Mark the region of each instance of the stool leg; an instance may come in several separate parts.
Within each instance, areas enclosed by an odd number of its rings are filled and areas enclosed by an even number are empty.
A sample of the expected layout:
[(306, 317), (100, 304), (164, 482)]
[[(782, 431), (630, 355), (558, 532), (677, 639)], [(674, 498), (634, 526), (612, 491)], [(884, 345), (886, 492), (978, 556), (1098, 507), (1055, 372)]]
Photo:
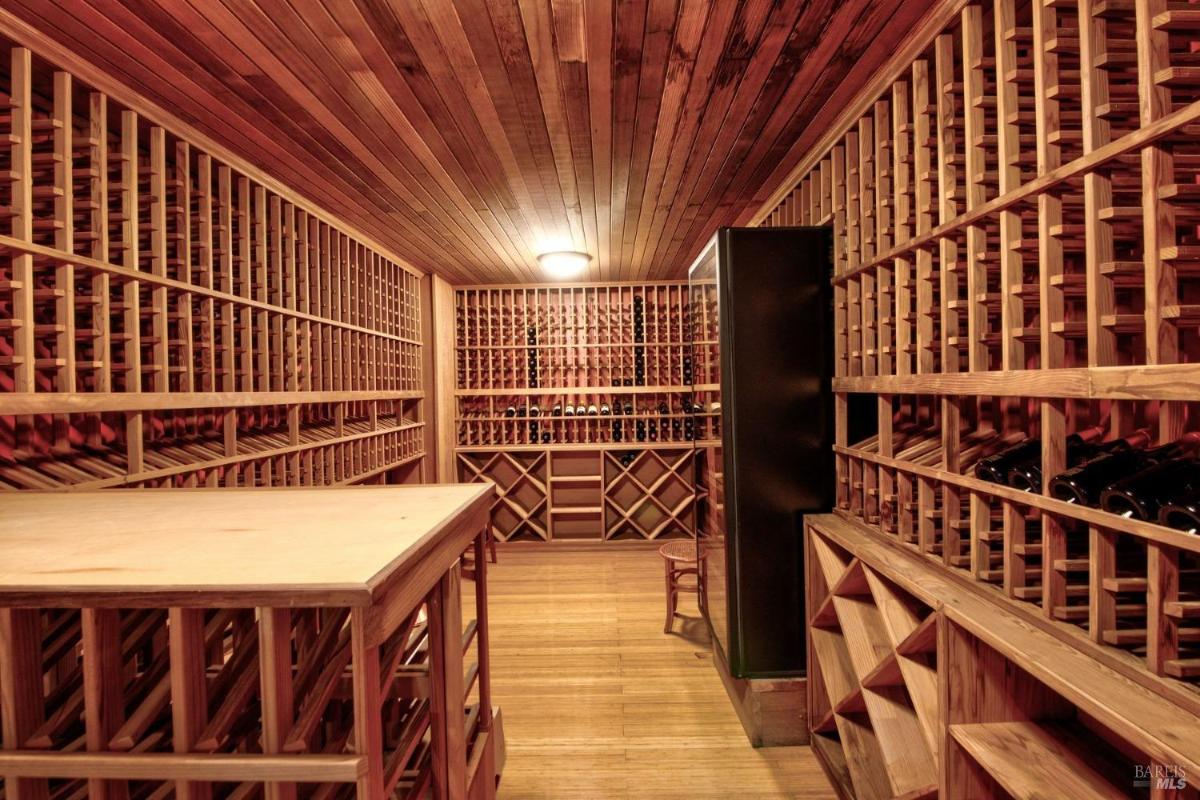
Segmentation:
[(489, 529), (487, 539), (490, 562), (493, 563), (498, 563), (496, 548), (496, 539), (494, 533), (492, 533), (489, 526)]
[(675, 580), (674, 572), (670, 561), (665, 561), (667, 603), (666, 618), (664, 633), (671, 633), (675, 612), (676, 601)]

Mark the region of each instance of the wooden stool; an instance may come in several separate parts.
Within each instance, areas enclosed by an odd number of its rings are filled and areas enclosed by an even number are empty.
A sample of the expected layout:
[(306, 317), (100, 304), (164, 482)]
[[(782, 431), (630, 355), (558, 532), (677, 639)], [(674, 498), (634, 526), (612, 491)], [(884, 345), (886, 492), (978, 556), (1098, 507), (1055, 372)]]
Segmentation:
[[(678, 596), (680, 592), (700, 593), (705, 578), (704, 571), (704, 555), (702, 550), (698, 558), (698, 546), (694, 540), (676, 540), (664, 544), (658, 551), (664, 560), (666, 579), (667, 601), (667, 612), (664, 633), (670, 633), (676, 613)], [(694, 584), (685, 584), (680, 582), (680, 578), (689, 575), (695, 576), (696, 580)]]

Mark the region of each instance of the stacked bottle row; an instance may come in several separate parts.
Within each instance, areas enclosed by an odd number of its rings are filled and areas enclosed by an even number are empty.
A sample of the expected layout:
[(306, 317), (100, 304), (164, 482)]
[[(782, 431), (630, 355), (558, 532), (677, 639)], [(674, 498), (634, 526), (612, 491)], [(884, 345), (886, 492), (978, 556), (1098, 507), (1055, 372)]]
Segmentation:
[[(1071, 434), (1066, 441), (1067, 470), (1051, 478), (1046, 488), (1053, 497), (1067, 502), (1104, 510), (1128, 518), (1157, 522), (1162, 525), (1195, 534), (1200, 528), (1200, 433), (1190, 433), (1171, 443), (1150, 447), (1151, 437), (1149, 430), (1140, 430), (1128, 436), (1107, 441), (1100, 441), (1105, 429), (1097, 426)], [(1006, 484), (1027, 491), (1040, 491), (1043, 477), (1041, 472), (1042, 444), (1040, 439), (1028, 438), (979, 461), (975, 468), (976, 477), (987, 481)]]
[(460, 397), (458, 427), (460, 445), (477, 446), (512, 444), (657, 442), (705, 441), (719, 437), (720, 405), (709, 392), (692, 394), (660, 393), (611, 395), (583, 394), (560, 397), (547, 395), (535, 397)]

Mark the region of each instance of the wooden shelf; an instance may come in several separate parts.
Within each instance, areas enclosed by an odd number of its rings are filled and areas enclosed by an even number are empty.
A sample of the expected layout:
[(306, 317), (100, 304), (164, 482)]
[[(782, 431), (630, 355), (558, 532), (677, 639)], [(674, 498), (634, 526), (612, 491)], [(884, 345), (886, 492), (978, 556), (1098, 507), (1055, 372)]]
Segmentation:
[(1132, 778), (1126, 774), (1126, 783), (1117, 783), (1105, 775), (1101, 765), (1090, 763), (1087, 744), (1074, 735), (1068, 727), (1045, 722), (993, 722), (949, 725), (950, 735), (980, 766), (1016, 800), (1035, 800), (1046, 796), (1047, 787), (1052, 786), (1063, 795), (1082, 800), (1108, 800), (1130, 796)]

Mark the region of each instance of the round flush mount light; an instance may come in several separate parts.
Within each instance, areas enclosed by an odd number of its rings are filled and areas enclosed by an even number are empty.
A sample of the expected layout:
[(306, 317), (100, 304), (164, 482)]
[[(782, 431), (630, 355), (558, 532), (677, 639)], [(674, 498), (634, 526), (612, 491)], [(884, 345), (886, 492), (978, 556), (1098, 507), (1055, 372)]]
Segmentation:
[(544, 253), (538, 256), (538, 261), (549, 276), (556, 279), (565, 279), (575, 277), (582, 274), (591, 260), (591, 256), (585, 253), (573, 251), (557, 251)]

